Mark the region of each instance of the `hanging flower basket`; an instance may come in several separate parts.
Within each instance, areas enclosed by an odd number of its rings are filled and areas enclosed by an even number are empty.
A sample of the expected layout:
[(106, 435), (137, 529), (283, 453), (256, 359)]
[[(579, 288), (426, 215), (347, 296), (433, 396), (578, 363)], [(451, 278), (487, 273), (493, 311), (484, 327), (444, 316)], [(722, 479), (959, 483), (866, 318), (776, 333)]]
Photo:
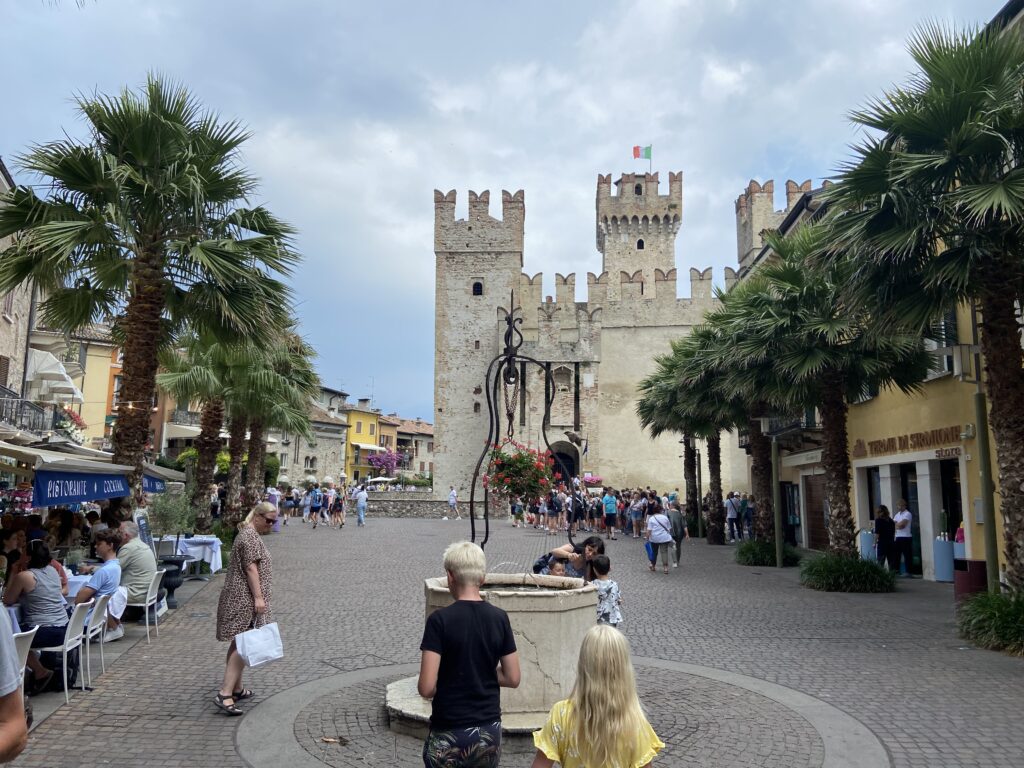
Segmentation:
[(540, 497), (550, 490), (552, 483), (551, 469), (554, 461), (550, 451), (539, 451), (514, 441), (509, 440), (499, 444), (493, 445), (490, 452), (487, 472), (483, 479), (484, 486), (488, 491), (505, 499), (519, 498), (525, 501), (531, 501)]

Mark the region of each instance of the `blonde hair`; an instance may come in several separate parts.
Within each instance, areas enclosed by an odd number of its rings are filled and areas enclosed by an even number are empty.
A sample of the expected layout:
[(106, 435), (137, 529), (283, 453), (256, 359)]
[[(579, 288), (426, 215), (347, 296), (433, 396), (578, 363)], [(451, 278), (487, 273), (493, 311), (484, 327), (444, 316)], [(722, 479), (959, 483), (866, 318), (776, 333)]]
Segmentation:
[(638, 699), (628, 640), (615, 628), (606, 624), (597, 624), (587, 632), (581, 646), (577, 668), (577, 677), (570, 698), (575, 716), (569, 732), (570, 743), (574, 745), (584, 765), (590, 768), (633, 765), (641, 756), (638, 738), (647, 720)]
[(252, 508), (244, 519), (241, 525), (251, 525), (254, 519), (258, 515), (265, 515), (269, 513), (277, 511), (277, 507), (268, 502), (261, 502)]
[(486, 561), (484, 553), (480, 546), (471, 542), (463, 541), (451, 544), (445, 550), (443, 556), (443, 563), (445, 570), (451, 573), (459, 585), (479, 585), (483, 583), (486, 571)]

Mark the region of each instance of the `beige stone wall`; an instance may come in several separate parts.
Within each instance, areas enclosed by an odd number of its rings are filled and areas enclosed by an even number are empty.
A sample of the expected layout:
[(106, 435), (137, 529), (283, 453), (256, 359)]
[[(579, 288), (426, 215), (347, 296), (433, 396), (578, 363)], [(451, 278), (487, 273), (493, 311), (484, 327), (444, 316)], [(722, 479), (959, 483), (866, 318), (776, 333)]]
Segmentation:
[[(435, 315), (435, 416), (434, 487), (437, 495), (446, 495), (451, 484), (467, 497), (472, 473), (487, 436), (487, 408), (483, 389), (487, 367), (500, 346), (494, 326), (499, 307), (507, 307), (514, 289), (518, 289), (521, 274), (525, 208), (523, 192), (502, 192), (502, 219), (489, 215), (489, 192), (469, 192), (469, 217), (464, 220), (454, 220), (456, 193), (435, 191), (435, 252), (436, 256)], [(473, 295), (474, 284), (480, 284), (481, 295)]]
[[(24, 372), (24, 365), (28, 336), (31, 295), (31, 288), (29, 284), (23, 284), (7, 295), (0, 295), (0, 336), (0, 355), (9, 358), (7, 380), (0, 380), (0, 384), (20, 393), (22, 389), (22, 380)], [(10, 238), (1, 238), (0, 243), (1, 251), (10, 245)]]

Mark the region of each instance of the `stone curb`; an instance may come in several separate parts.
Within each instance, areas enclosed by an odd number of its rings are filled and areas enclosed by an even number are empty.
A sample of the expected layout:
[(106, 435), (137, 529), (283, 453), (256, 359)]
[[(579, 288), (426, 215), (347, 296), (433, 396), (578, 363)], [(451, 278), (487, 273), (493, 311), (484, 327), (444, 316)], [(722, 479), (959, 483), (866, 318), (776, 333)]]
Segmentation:
[(769, 681), (714, 668), (648, 657), (633, 657), (636, 665), (658, 668), (706, 678), (751, 691), (774, 701), (804, 718), (815, 730), (823, 742), (825, 753), (822, 768), (891, 768), (892, 762), (887, 749), (873, 732), (857, 719), (828, 703), (793, 689)]
[[(817, 732), (824, 746), (823, 768), (891, 768), (892, 762), (886, 748), (872, 731), (857, 719), (826, 702), (782, 685), (723, 670), (648, 657), (634, 657), (636, 665), (673, 671), (713, 680), (756, 693), (774, 701), (804, 718)], [(419, 664), (412, 663), (367, 668), (319, 679), (295, 686), (270, 697), (251, 710), (243, 717), (235, 736), (235, 749), (249, 768), (279, 768), (282, 764), (294, 768), (323, 768), (323, 763), (312, 756), (295, 740), (291, 725), (302, 708), (310, 702), (345, 687), (383, 677), (418, 674)], [(288, 734), (282, 737), (281, 728), (286, 722)]]

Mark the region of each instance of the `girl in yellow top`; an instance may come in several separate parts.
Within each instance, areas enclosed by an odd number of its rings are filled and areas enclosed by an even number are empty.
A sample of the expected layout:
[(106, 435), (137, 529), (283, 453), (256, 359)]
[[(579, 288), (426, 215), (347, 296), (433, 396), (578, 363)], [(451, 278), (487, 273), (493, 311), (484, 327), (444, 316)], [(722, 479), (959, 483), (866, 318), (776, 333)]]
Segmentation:
[(532, 735), (537, 749), (532, 768), (550, 768), (556, 761), (564, 768), (647, 768), (665, 745), (657, 736), (643, 712), (637, 695), (629, 645), (624, 635), (610, 625), (598, 624), (589, 630), (583, 641), (578, 661), (576, 682), (569, 698), (554, 704), (544, 727)]

